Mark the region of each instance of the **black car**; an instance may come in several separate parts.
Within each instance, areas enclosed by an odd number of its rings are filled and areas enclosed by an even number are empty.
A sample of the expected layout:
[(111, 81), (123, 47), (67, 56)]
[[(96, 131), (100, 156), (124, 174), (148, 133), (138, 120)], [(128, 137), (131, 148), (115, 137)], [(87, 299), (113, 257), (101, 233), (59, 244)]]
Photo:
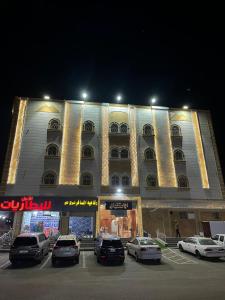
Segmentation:
[(97, 257), (97, 261), (104, 264), (107, 263), (113, 262), (117, 263), (122, 264), (124, 263), (125, 255), (125, 253), (123, 245), (120, 238), (116, 236), (108, 235), (104, 235), (96, 238), (95, 237), (94, 253)]

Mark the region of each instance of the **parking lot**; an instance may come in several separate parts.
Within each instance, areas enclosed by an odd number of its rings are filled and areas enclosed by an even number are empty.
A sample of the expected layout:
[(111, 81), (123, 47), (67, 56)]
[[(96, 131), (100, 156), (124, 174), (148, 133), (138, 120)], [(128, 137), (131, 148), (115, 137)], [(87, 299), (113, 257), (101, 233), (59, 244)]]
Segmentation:
[(22, 264), (15, 268), (13, 268), (8, 260), (8, 253), (0, 253), (0, 299), (58, 299), (211, 299), (219, 297), (223, 299), (225, 291), (224, 285), (225, 271), (225, 259), (213, 261), (204, 259), (200, 260), (189, 254), (185, 253), (181, 253), (176, 249), (165, 249), (163, 252), (162, 263), (159, 265), (152, 263), (137, 263), (132, 257), (126, 256), (124, 265), (120, 266), (103, 266), (97, 263), (93, 252), (89, 251), (85, 251), (81, 252), (80, 261), (79, 265), (61, 264), (54, 268), (51, 265), (51, 253), (39, 264), (30, 263)]

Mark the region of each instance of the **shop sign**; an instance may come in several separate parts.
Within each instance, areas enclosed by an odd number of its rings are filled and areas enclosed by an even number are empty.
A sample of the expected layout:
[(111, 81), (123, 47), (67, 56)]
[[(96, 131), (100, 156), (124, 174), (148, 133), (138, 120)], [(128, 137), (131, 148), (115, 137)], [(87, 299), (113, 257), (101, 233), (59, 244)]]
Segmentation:
[(52, 202), (49, 200), (45, 200), (39, 203), (35, 202), (33, 197), (31, 196), (27, 196), (29, 197), (21, 197), (20, 199), (16, 200), (15, 199), (9, 200), (5, 200), (1, 202), (0, 203), (0, 208), (1, 210), (10, 211), (36, 211), (40, 210), (42, 211), (47, 210), (51, 210), (52, 206)]
[(132, 201), (106, 201), (105, 204), (105, 209), (108, 210), (132, 210)]
[(90, 207), (97, 206), (98, 204), (99, 203), (95, 200), (77, 200), (73, 201), (66, 201), (64, 202), (64, 206), (81, 207), (85, 207), (83, 206)]

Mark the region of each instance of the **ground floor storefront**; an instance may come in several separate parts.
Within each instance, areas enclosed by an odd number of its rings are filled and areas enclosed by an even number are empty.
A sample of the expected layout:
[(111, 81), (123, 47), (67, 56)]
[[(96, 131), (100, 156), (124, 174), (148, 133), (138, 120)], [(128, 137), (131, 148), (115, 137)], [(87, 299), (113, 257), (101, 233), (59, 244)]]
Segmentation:
[(67, 234), (72, 233), (80, 237), (88, 238), (92, 238), (101, 233), (107, 233), (117, 235), (123, 238), (129, 239), (138, 235), (141, 236), (147, 233), (154, 237), (161, 234), (170, 237), (180, 236), (184, 237), (203, 233), (204, 229), (203, 222), (208, 221), (225, 221), (225, 206), (222, 200), (212, 206), (208, 201), (192, 203), (190, 200), (188, 203), (176, 201), (159, 201), (143, 200), (138, 196), (127, 196), (123, 195), (117, 196), (113, 196), (101, 196), (94, 198), (58, 197), (49, 197), (45, 196), (41, 197), (26, 196), (20, 197), (1, 197), (0, 202), (1, 213), (5, 216), (9, 215), (12, 219), (12, 225), (14, 236), (24, 232), (43, 232), (48, 236), (53, 236), (59, 234)]

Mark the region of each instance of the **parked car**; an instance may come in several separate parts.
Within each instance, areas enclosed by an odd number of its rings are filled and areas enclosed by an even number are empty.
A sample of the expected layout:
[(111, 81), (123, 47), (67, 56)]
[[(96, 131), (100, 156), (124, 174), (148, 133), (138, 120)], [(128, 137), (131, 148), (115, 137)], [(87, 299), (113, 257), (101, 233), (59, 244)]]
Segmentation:
[(223, 247), (225, 250), (225, 234), (217, 234), (213, 237), (212, 238), (218, 245)]
[(121, 241), (120, 237), (111, 235), (101, 235), (94, 239), (95, 243), (94, 244), (94, 253), (97, 257), (97, 261), (100, 263), (115, 262), (122, 264), (124, 263), (125, 255), (125, 253), (123, 245)]
[(73, 235), (63, 235), (59, 236), (53, 248), (52, 253), (52, 265), (55, 266), (58, 261), (66, 260), (70, 260), (71, 261), (75, 264), (75, 263), (79, 263), (80, 249), (80, 240), (75, 237), (77, 236)]
[(38, 262), (41, 262), (45, 255), (49, 254), (49, 240), (45, 235), (44, 233), (25, 233), (18, 235), (11, 246), (9, 254), (9, 259), (12, 264), (14, 264), (18, 262), (19, 261), (25, 260), (32, 259)]
[(127, 254), (130, 255), (134, 256), (137, 262), (141, 261), (142, 260), (153, 260), (160, 264), (161, 260), (161, 255), (162, 257), (161, 249), (151, 238), (145, 237), (136, 237), (136, 238), (130, 241), (126, 244), (127, 248)]
[(217, 243), (210, 238), (198, 237), (190, 237), (178, 242), (177, 245), (178, 246), (180, 251), (186, 251), (194, 254), (199, 258), (204, 257), (219, 258), (225, 256), (225, 249), (223, 249), (223, 247), (217, 245)]

